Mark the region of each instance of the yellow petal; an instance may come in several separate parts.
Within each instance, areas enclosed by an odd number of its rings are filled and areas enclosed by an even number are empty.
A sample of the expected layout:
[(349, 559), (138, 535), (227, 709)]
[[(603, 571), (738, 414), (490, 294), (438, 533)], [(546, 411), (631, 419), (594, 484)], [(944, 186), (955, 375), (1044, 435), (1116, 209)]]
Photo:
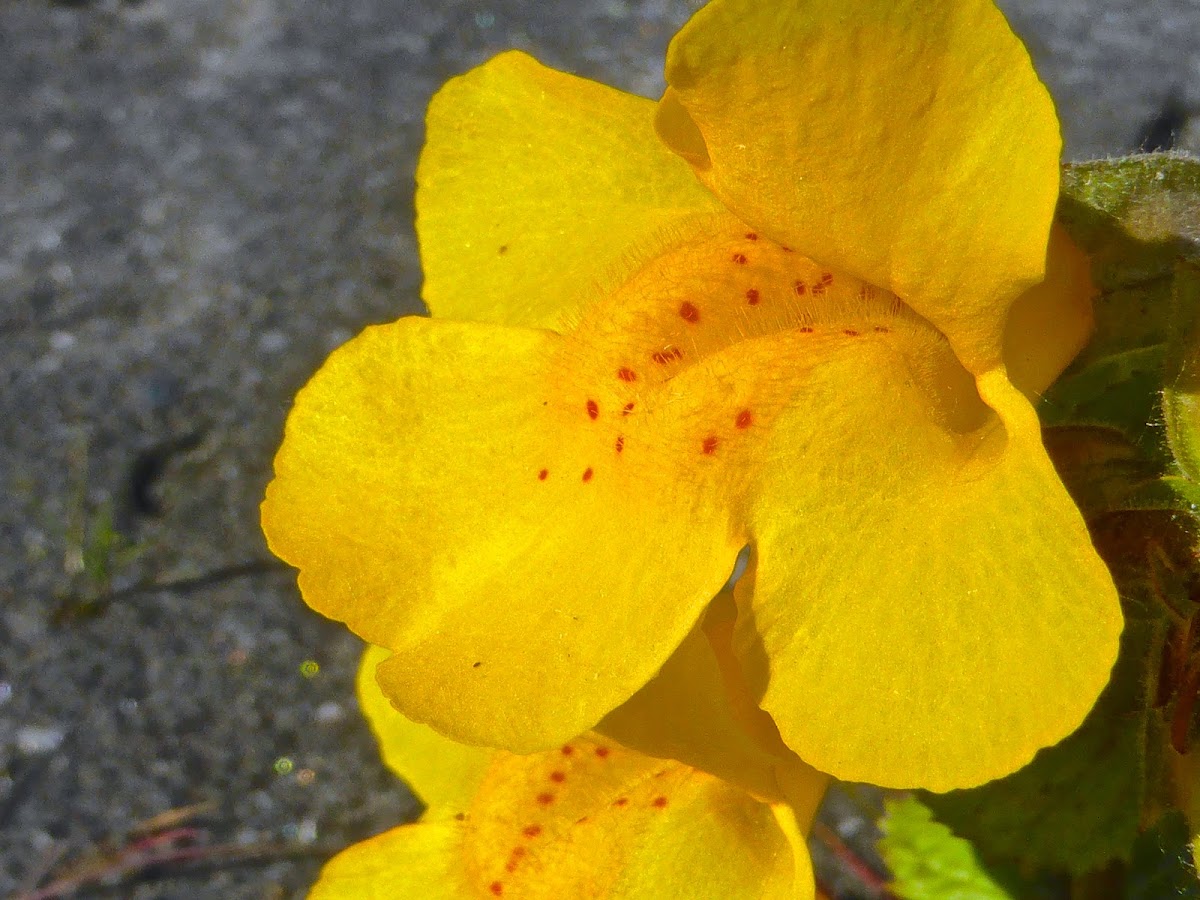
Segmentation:
[(1028, 55), (990, 0), (931, 3), (924, 0), (817, 0), (800, 4), (761, 3), (757, 0), (712, 0), (677, 34), (668, 51), (666, 74), (669, 87), (660, 107), (659, 132), (664, 141), (694, 166), (699, 178), (745, 222), (816, 259), (893, 291), (945, 333), (968, 369), (979, 374), (1000, 362), (1003, 326), (1010, 301), (1042, 278), (1048, 233), (1058, 194), (1059, 129), (1050, 98), (1033, 71)]
[[(739, 673), (732, 671), (728, 682), (706, 626), (694, 628), (656, 676), (633, 697), (602, 720), (596, 731), (630, 748), (656, 757), (675, 759), (728, 781), (764, 800), (778, 802), (785, 799), (776, 777), (776, 769), (790, 754), (767, 715), (754, 707)], [(716, 618), (722, 625), (726, 616), (725, 607), (733, 608), (732, 593), (724, 592), (715, 599), (716, 617), (711, 610), (705, 619)], [(767, 721), (747, 728), (742, 715), (748, 708)], [(729, 664), (735, 666), (727, 634), (720, 635), (725, 641), (724, 654)], [(757, 729), (767, 728), (767, 738), (760, 738)]]
[(1004, 337), (1004, 359), (1009, 379), (1034, 402), (1085, 346), (1095, 328), (1092, 301), (1096, 292), (1092, 281), (1089, 259), (1071, 240), (1059, 225), (1052, 229), (1047, 259), (1045, 280), (1022, 294), (1012, 306)]
[[(459, 739), (525, 749), (592, 726), (657, 673), (724, 581), (739, 546), (757, 544), (760, 587), (741, 587), (741, 668), (793, 752), (840, 777), (941, 788), (969, 784), (1006, 772), (1073, 728), (1099, 692), (1114, 654), (1121, 621), (1111, 581), (1041, 448), (1034, 412), (999, 371), (975, 383), (939, 334), (892, 296), (806, 259), (732, 221), (705, 241), (691, 241), (657, 257), (563, 334), (415, 319), (371, 330), (334, 356), (297, 400), (263, 512), (272, 549), (299, 567), (306, 600), (396, 653), (379, 671), (383, 688), (405, 713)], [(986, 711), (1021, 719), (985, 726)]]
[[(521, 757), (497, 751), (468, 811), (461, 820), (405, 826), (346, 851), (327, 865), (313, 895), (326, 900), (355, 897), (522, 898), (545, 900), (579, 897), (619, 900), (701, 897), (803, 900), (814, 895), (810, 860), (785, 810), (756, 801), (735, 788), (681, 764), (654, 759), (586, 736), (552, 751)], [(391, 893), (381, 893), (377, 885), (384, 884)]]
[[(790, 747), (815, 766), (845, 779), (895, 787), (920, 786), (936, 790), (968, 786), (1011, 772), (1079, 726), (1106, 681), (1116, 654), (1122, 619), (1113, 583), (1041, 445), (1037, 416), (999, 371), (980, 380), (980, 393), (999, 414), (998, 426), (955, 438), (920, 420), (921, 399), (882, 365), (864, 379), (861, 366), (846, 360), (828, 362), (819, 377), (842, 388), (841, 403), (818, 425), (781, 420), (752, 512), (757, 571), (738, 585), (738, 646), (748, 677)], [(803, 454), (793, 446), (798, 428), (810, 436)]]
[(427, 142), (417, 167), (417, 230), (425, 276), (424, 299), (435, 316), (548, 327), (572, 313), (614, 275), (687, 226), (689, 220), (719, 211), (719, 203), (696, 181), (688, 166), (662, 146), (653, 133), (654, 102), (547, 68), (521, 52), (508, 52), (447, 83), (433, 99), (427, 117)]
[(396, 711), (380, 689), (376, 679), (376, 667), (390, 656), (384, 648), (369, 646), (364, 653), (358, 672), (356, 687), (360, 706), (376, 737), (385, 764), (406, 782), (427, 807), (422, 820), (426, 822), (453, 817), (467, 808), (494, 755), (493, 751), (454, 742), (423, 726), (410, 721)]
[[(553, 333), (414, 318), (370, 329), (334, 353), (296, 400), (262, 512), (271, 550), (301, 569), (300, 584), (306, 602), (394, 654), (377, 672), (384, 689), (405, 715), (463, 741), (526, 751), (546, 748), (588, 729), (647, 682), (686, 635), (728, 576), (741, 543), (730, 531), (727, 510), (700, 494), (662, 489), (686, 481), (703, 484), (688, 457), (667, 470), (630, 428), (641, 415), (622, 415), (638, 384), (622, 380), (615, 364), (600, 373), (578, 365), (583, 349)], [(661, 418), (686, 422), (686, 404), (661, 410)]]
[(454, 900), (483, 895), (471, 889), (457, 865), (463, 827), (459, 822), (420, 823), (398, 827), (354, 845), (335, 856), (322, 868), (319, 879), (308, 894), (308, 900), (400, 900), (404, 898), (420, 898), (424, 900)]

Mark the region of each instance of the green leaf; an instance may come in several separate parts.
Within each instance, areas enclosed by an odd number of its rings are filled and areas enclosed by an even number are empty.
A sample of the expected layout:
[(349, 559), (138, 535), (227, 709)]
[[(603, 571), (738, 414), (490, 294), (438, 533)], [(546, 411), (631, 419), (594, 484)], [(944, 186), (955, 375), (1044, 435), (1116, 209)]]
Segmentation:
[(1167, 897), (1176, 900), (1200, 900), (1200, 884), (1191, 860), (1189, 831), (1185, 817), (1176, 811), (1162, 817), (1156, 825), (1141, 835), (1135, 844), (1128, 873), (1126, 900), (1162, 900)]
[(1200, 258), (1200, 161), (1176, 154), (1156, 154), (1064, 166), (1058, 220), (1089, 255), (1098, 295), (1095, 303), (1096, 331), (1087, 347), (1043, 398), (1039, 411), (1050, 424), (1099, 424), (1120, 428), (1149, 458), (1166, 465), (1170, 459), (1159, 399), (1164, 379), (1164, 354), (1176, 328), (1172, 291), (1180, 258)]
[(1172, 324), (1164, 362), (1164, 382), (1162, 396), (1162, 406), (1168, 444), (1181, 473), (1192, 482), (1200, 481), (1200, 264), (1182, 259), (1176, 266), (1172, 298)]
[(946, 826), (934, 821), (930, 810), (913, 797), (887, 803), (880, 850), (894, 878), (890, 891), (902, 900), (1012, 900), (1012, 896), (1001, 887), (983, 867), (970, 843), (954, 835)]
[(1083, 725), (1062, 743), (1039, 752), (1028, 766), (1011, 775), (975, 789), (920, 795), (940, 820), (973, 842), (988, 863), (1013, 862), (1023, 868), (1047, 869), (1079, 874), (1101, 868), (1114, 859), (1127, 859), (1138, 834), (1147, 790), (1147, 746), (1161, 743), (1148, 732), (1158, 721), (1150, 714), (1149, 671), (1156, 666), (1165, 628), (1159, 617), (1134, 618), (1128, 607), (1120, 657), (1112, 680)]
[(1200, 240), (1200, 160), (1178, 154), (1153, 154), (1064, 165), (1058, 219), (1092, 260), (1092, 275), (1100, 294), (1096, 305), (1097, 331), (1077, 362), (1085, 366), (1099, 358), (1131, 349), (1165, 343), (1168, 334), (1171, 304), (1170, 291), (1176, 260), (1182, 255), (1196, 255), (1195, 241)]

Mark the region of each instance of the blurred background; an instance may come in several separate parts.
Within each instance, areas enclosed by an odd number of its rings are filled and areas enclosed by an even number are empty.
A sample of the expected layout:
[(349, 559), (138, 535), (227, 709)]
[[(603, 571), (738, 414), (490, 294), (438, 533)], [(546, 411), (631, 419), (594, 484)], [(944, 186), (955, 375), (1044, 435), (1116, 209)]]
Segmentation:
[[(58, 0), (0, 0), (0, 796), (0, 897), (52, 884), (79, 897), (283, 898), (301, 895), (329, 853), (410, 817), (418, 806), (381, 765), (351, 693), (360, 643), (302, 606), (289, 571), (271, 561), (258, 530), (257, 509), (290, 398), (329, 351), (366, 325), (419, 311), (420, 275), (412, 226), (413, 174), (427, 101), (442, 82), (506, 48), (518, 47), (553, 65), (651, 97), (662, 91), (661, 60), (668, 38), (699, 4), (690, 0), (561, 0), (478, 2), (455, 0)], [(1069, 159), (1123, 154), (1139, 148), (1200, 147), (1200, 3), (1195, 0), (1004, 0), (1003, 6), (1059, 104)], [(838, 891), (872, 897), (874, 883), (837, 845), (862, 840), (864, 818), (844, 795), (818, 842), (845, 874)]]

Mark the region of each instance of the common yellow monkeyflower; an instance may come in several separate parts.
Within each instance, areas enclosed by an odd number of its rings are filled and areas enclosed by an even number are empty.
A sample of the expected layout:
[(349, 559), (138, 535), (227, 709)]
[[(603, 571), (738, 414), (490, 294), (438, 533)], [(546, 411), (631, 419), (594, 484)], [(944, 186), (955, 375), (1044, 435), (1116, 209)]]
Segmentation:
[(382, 689), (402, 713), (458, 741), (524, 752), (548, 751), (592, 728), (661, 670), (749, 545), (752, 571), (737, 584), (733, 647), (740, 673), (790, 749), (837, 778), (939, 790), (973, 785), (1014, 770), (1079, 725), (1109, 676), (1122, 621), (1114, 585), (1044, 450), (1032, 402), (1085, 343), (1092, 324), (1087, 261), (1051, 225), (1058, 189), (1059, 130), (1051, 102), (1020, 44), (990, 0), (713, 0), (675, 36), (666, 59), (667, 93), (656, 103), (543, 67), (522, 53), (507, 53), (447, 84), (432, 101), (418, 174), (417, 223), (431, 319), (413, 317), (368, 330), (333, 354), (295, 401), (262, 514), (272, 550), (296, 566), (306, 602), (393, 654), (377, 671)]
[(797, 779), (792, 801), (768, 801), (687, 765), (637, 753), (599, 735), (588, 734), (541, 753), (526, 756), (460, 745), (395, 713), (374, 680), (375, 667), (388, 653), (372, 647), (365, 654), (359, 676), (359, 696), (388, 765), (412, 785), (428, 808), (419, 822), (401, 826), (348, 849), (327, 863), (310, 895), (311, 900), (420, 897), (430, 900), (467, 900), (471, 898), (637, 898), (711, 897), (726, 900), (803, 900), (814, 896), (813, 876), (804, 836), (828, 779), (810, 770)]

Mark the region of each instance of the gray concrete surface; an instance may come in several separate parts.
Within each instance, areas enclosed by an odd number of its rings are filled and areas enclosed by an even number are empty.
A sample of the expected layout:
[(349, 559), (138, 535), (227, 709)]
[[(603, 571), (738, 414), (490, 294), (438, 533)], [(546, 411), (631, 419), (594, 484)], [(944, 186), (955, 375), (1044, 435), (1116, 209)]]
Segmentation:
[[(80, 896), (148, 898), (255, 898), (299, 896), (325, 853), (413, 814), (413, 801), (382, 769), (351, 697), (357, 642), (302, 607), (288, 573), (265, 567), (219, 577), (228, 567), (267, 559), (255, 513), (290, 397), (328, 351), (366, 325), (418, 310), (419, 277), (411, 224), (412, 177), (427, 99), (442, 81), (504, 48), (520, 46), (547, 62), (651, 96), (661, 88), (661, 51), (695, 4), (684, 0), (501, 0), (350, 0), (338, 4), (285, 0), (163, 0), (75, 2), (0, 0), (0, 680), (0, 896), (10, 894), (59, 862), (123, 837), (135, 823), (177, 806), (208, 801), (200, 842), (239, 846), (248, 858), (219, 857), (198, 868), (164, 867), (117, 886), (87, 888)], [(1005, 5), (1060, 102), (1071, 156), (1128, 152), (1163, 111), (1186, 131), (1189, 109), (1200, 109), (1200, 3), (1183, 0), (1007, 0)], [(178, 587), (128, 592), (149, 581)], [(119, 594), (99, 606), (86, 602), (111, 591)]]

